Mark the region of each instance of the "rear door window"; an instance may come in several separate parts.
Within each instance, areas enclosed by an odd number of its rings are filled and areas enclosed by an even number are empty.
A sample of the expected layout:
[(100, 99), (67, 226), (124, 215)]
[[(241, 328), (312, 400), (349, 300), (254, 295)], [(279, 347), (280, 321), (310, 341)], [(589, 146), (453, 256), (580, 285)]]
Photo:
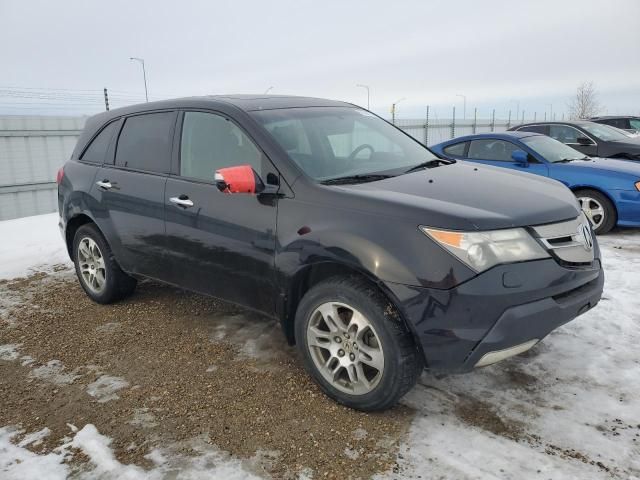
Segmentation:
[(116, 153), (116, 165), (136, 170), (160, 173), (170, 173), (170, 164), (173, 130), (175, 122), (175, 112), (160, 112), (133, 116), (126, 119), (118, 141)]
[(119, 123), (118, 121), (114, 121), (102, 129), (99, 134), (95, 137), (81, 156), (80, 160), (88, 162), (101, 164), (105, 161), (105, 156), (111, 141)]

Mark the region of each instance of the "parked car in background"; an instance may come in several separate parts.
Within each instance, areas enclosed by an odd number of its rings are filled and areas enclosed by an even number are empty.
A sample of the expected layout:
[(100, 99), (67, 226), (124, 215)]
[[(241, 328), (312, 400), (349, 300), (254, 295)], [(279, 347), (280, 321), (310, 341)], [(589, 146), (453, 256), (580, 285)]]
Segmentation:
[(571, 122), (544, 122), (530, 123), (512, 127), (509, 131), (523, 131), (539, 133), (549, 136), (589, 156), (607, 158), (624, 158), (634, 160), (640, 160), (640, 138), (631, 138), (615, 128), (605, 125), (587, 121), (575, 121)]
[(545, 135), (524, 131), (480, 134), (457, 138), (431, 147), (434, 152), (446, 158), (467, 160), (540, 175), (560, 181), (573, 191), (587, 217), (589, 218), (596, 233), (600, 234), (608, 232), (616, 225), (623, 227), (640, 227), (640, 163), (625, 160), (594, 158), (586, 156), (577, 150)]
[(599, 116), (597, 117), (593, 117), (589, 120), (596, 123), (604, 124), (624, 130), (633, 134), (640, 134), (640, 117), (634, 116)]
[(153, 102), (105, 112), (90, 118), (70, 159), (58, 173), (60, 228), (82, 288), (94, 302), (109, 303), (133, 293), (138, 278), (151, 278), (239, 304), (279, 320), (289, 342), (297, 344), (307, 370), (326, 393), (343, 404), (366, 411), (389, 408), (414, 385), (424, 366), (434, 371), (462, 373), (528, 350), (554, 329), (594, 307), (600, 299), (604, 279), (597, 242), (588, 221), (570, 191), (556, 181), (515, 172), (438, 158), (415, 139), (368, 111), (346, 103), (312, 98), (277, 96), (219, 96)]

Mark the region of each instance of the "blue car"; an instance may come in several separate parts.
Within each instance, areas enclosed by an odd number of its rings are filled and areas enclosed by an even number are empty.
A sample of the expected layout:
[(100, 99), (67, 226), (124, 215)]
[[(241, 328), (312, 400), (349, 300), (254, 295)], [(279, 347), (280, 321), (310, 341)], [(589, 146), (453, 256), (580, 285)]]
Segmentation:
[(602, 234), (611, 230), (614, 226), (627, 227), (640, 227), (640, 163), (627, 160), (592, 158), (562, 143), (547, 136), (531, 132), (509, 131), (510, 132), (478, 134), (456, 138), (430, 147), (436, 154), (445, 158), (464, 160), (502, 167), (544, 176), (560, 181), (573, 191), (597, 234)]

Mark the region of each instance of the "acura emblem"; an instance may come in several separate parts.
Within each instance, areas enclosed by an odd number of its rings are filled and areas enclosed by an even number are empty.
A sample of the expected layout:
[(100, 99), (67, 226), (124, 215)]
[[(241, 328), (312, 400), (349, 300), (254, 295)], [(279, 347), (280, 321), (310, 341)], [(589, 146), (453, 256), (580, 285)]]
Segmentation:
[(581, 243), (585, 249), (585, 250), (589, 251), (593, 249), (593, 241), (591, 229), (589, 225), (584, 223), (581, 223), (578, 228), (577, 241)]

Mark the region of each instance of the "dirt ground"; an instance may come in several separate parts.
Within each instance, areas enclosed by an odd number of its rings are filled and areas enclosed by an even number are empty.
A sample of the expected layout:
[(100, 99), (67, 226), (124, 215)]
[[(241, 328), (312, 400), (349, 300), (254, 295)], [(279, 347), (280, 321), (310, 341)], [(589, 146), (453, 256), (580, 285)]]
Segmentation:
[[(54, 274), (39, 273), (26, 278), (0, 282), (0, 296), (4, 318), (0, 325), (0, 345), (16, 346), (0, 354), (0, 425), (18, 425), (28, 433), (48, 427), (52, 433), (33, 450), (46, 453), (63, 443), (71, 425), (94, 424), (100, 432), (113, 439), (112, 447), (121, 463), (150, 467), (149, 451), (162, 446), (177, 445), (181, 455), (190, 455), (189, 441), (197, 437), (248, 463), (256, 474), (290, 479), (303, 472), (312, 470), (314, 478), (368, 478), (379, 472), (398, 472), (397, 449), (409, 426), (414, 412), (402, 406), (380, 414), (365, 414), (342, 407), (325, 397), (302, 369), (296, 350), (287, 345), (277, 323), (223, 302), (144, 281), (129, 300), (105, 307), (91, 302), (81, 290), (72, 271), (61, 265)], [(82, 455), (74, 455), (73, 469), (83, 471)]]

